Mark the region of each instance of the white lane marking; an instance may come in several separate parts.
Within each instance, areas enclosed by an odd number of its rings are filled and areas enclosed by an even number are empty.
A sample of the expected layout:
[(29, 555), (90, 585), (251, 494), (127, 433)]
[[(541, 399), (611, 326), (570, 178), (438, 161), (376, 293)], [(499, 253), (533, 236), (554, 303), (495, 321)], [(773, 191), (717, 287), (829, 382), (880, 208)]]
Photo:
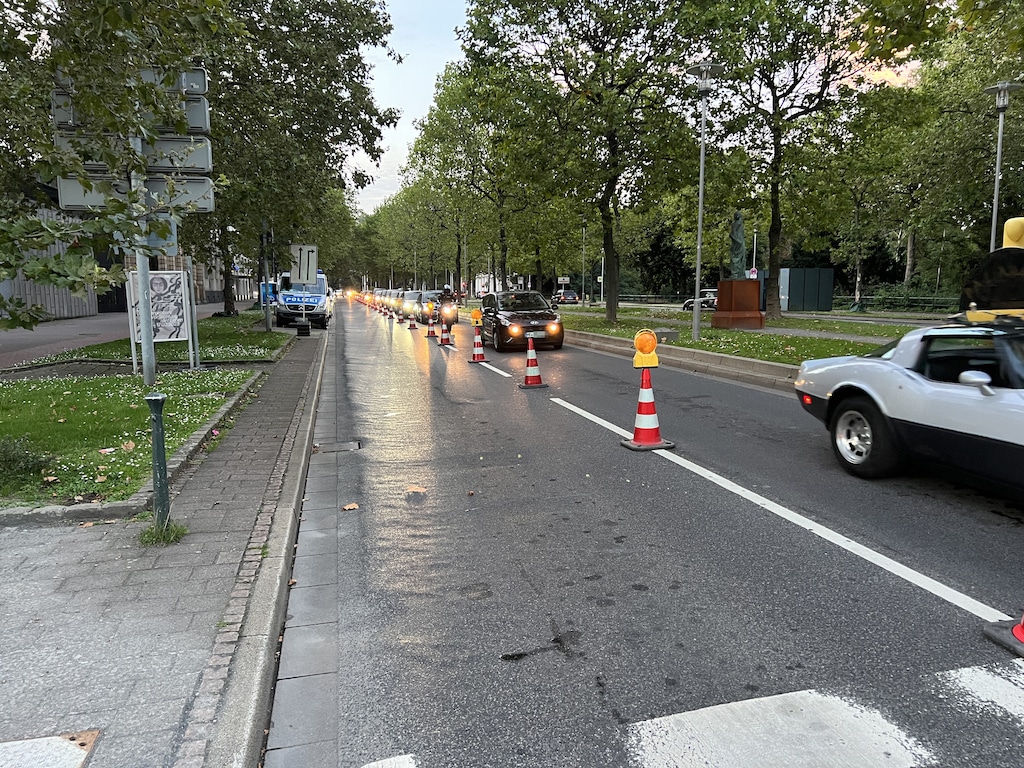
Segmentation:
[(502, 376), (507, 378), (511, 378), (512, 374), (506, 372), (500, 369), (495, 367), (487, 362), (479, 362), (478, 365), (486, 368)]
[(995, 666), (963, 668), (940, 674), (939, 677), (952, 686), (961, 690), (968, 695), (970, 699), (982, 705), (993, 705), (1003, 710), (1019, 722), (1024, 724), (1024, 660), (1018, 659), (1008, 664), (1000, 664)]
[(363, 766), (363, 768), (416, 768), (417, 763), (413, 754), (404, 755), (370, 763)]
[(550, 398), (553, 402), (595, 423), (622, 437), (632, 437), (633, 432), (622, 429), (615, 425), (568, 402), (560, 398)]
[(934, 756), (919, 743), (875, 711), (836, 697), (809, 690), (720, 705), (628, 725), (630, 757), (644, 768), (692, 768), (711, 766), (743, 766), (747, 768), (820, 768), (824, 766), (841, 766), (845, 768), (911, 768), (935, 764)]
[[(650, 452), (656, 454), (787, 521), (792, 523), (870, 563), (887, 571), (988, 622), (1010, 620), (1011, 617), (999, 611), (840, 534), (723, 477), (668, 450), (659, 449)], [(629, 437), (630, 433), (559, 398), (551, 398), (552, 401), (622, 436)]]

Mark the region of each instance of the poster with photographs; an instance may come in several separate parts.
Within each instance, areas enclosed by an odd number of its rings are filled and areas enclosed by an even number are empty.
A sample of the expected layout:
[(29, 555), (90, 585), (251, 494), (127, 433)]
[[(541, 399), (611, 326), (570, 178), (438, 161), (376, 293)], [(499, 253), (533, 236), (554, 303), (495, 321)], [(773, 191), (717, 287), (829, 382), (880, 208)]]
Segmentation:
[[(155, 271), (150, 273), (150, 297), (154, 342), (190, 340), (190, 329), (186, 272)], [(141, 316), (139, 309), (139, 293), (138, 272), (131, 272), (128, 284), (128, 300), (132, 315), (133, 342), (141, 340), (140, 324)]]

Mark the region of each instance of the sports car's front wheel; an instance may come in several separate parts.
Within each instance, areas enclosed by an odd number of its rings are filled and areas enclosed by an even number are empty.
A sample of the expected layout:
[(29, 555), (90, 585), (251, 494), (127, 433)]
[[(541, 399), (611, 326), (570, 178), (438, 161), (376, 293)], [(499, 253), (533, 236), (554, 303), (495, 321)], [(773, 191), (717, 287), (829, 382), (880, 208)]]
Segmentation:
[(854, 397), (843, 401), (837, 407), (833, 415), (830, 428), (833, 451), (841, 466), (853, 475), (864, 478), (878, 478), (890, 475), (898, 468), (901, 459), (898, 446), (887, 420), (872, 401), (864, 397)]

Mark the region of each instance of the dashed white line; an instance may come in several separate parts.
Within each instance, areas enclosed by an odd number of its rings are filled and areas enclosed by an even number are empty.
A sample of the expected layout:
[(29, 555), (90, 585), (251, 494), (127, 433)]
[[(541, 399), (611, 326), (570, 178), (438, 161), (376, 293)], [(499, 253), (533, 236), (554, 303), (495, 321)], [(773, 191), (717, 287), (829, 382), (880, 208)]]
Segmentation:
[[(654, 450), (653, 453), (784, 519), (886, 571), (933, 594), (951, 604), (977, 616), (986, 622), (1010, 620), (1011, 617), (966, 595), (807, 518), (710, 470), (667, 450)], [(550, 398), (553, 402), (623, 437), (631, 437), (632, 433), (559, 398)]]
[(487, 362), (480, 362), (476, 364), (488, 369), (504, 377), (508, 378), (512, 378), (512, 374), (506, 372), (500, 369), (495, 367)]

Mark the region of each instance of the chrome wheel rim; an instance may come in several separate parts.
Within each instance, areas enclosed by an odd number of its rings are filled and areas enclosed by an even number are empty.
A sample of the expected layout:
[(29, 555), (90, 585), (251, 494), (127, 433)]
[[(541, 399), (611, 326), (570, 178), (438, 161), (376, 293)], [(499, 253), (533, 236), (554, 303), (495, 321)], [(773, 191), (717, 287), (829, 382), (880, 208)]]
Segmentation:
[(869, 422), (858, 411), (845, 411), (837, 421), (835, 431), (835, 444), (842, 458), (851, 464), (861, 464), (867, 461), (871, 451), (872, 443), (872, 432)]

